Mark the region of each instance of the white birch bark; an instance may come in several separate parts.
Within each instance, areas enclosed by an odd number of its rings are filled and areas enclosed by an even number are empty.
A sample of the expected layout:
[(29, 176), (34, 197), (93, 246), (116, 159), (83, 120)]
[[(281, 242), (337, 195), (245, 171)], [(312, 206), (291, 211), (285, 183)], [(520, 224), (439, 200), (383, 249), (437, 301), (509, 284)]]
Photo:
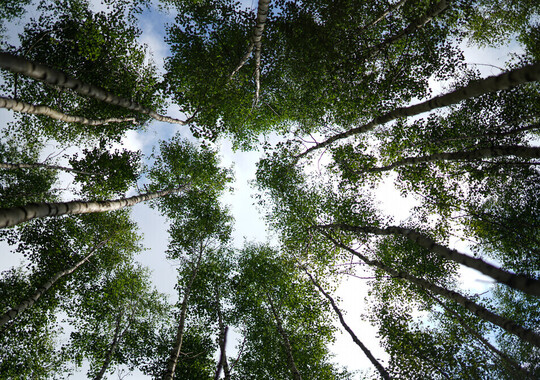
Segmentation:
[(36, 218), (56, 216), (72, 214), (81, 214), (101, 212), (117, 210), (125, 207), (129, 207), (141, 202), (150, 200), (174, 193), (186, 188), (187, 186), (177, 189), (170, 189), (152, 193), (148, 193), (116, 200), (96, 201), (75, 201), (60, 203), (50, 203), (30, 204), (18, 207), (4, 208), (0, 208), (0, 228), (10, 227), (27, 221)]
[(158, 114), (153, 110), (134, 102), (116, 95), (99, 87), (85, 83), (77, 79), (68, 76), (60, 71), (5, 52), (0, 52), (0, 67), (8, 70), (14, 73), (18, 73), (44, 82), (56, 86), (73, 90), (81, 95), (96, 99), (100, 101), (128, 109), (145, 114), (159, 121), (167, 122), (176, 124), (185, 125), (185, 121), (180, 120)]
[(0, 96), (0, 108), (4, 108), (23, 113), (47, 116), (53, 119), (69, 123), (77, 123), (92, 126), (106, 125), (110, 123), (118, 123), (125, 122), (136, 123), (136, 118), (111, 118), (94, 120), (79, 116), (68, 115), (44, 105), (34, 105), (24, 102), (5, 97)]
[(540, 148), (536, 147), (516, 146), (493, 146), (469, 151), (465, 151), (445, 153), (439, 153), (418, 157), (408, 157), (386, 166), (373, 168), (365, 170), (365, 172), (381, 172), (388, 171), (401, 166), (408, 166), (421, 163), (425, 163), (441, 161), (472, 161), (487, 158), (509, 156), (514, 156), (526, 159), (540, 158)]
[(0, 316), (0, 327), (4, 325), (15, 318), (26, 310), (34, 305), (44, 293), (48, 291), (57, 281), (63, 277), (72, 273), (76, 270), (93, 256), (95, 252), (107, 243), (107, 239), (94, 247), (88, 255), (71, 267), (65, 270), (56, 273), (31, 296), (16, 306), (11, 308), (6, 312)]
[(429, 100), (412, 106), (399, 108), (375, 118), (368, 123), (333, 136), (320, 143), (318, 143), (300, 154), (296, 156), (297, 159), (307, 155), (311, 152), (325, 147), (339, 140), (370, 131), (376, 127), (401, 117), (408, 117), (417, 115), (437, 109), (455, 104), (467, 99), (491, 92), (509, 89), (525, 83), (540, 80), (540, 63), (536, 63), (501, 74), (497, 76), (493, 76), (483, 79), (471, 81), (468, 85), (446, 94), (435, 97)]

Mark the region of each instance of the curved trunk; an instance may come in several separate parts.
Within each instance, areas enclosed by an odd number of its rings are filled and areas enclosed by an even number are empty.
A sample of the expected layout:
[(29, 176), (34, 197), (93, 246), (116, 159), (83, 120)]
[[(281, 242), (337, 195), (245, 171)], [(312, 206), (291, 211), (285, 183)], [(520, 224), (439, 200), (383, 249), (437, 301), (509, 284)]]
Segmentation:
[(200, 265), (202, 257), (202, 249), (199, 255), (198, 260), (195, 267), (191, 278), (186, 289), (183, 297), (181, 310), (179, 323), (178, 325), (177, 334), (174, 346), (167, 363), (167, 368), (165, 373), (163, 377), (164, 380), (171, 380), (174, 378), (174, 374), (182, 346), (183, 340), (184, 329), (187, 306), (192, 285), (197, 275)]
[(479, 333), (473, 329), (453, 310), (447, 306), (439, 299), (435, 296), (429, 292), (425, 292), (429, 297), (433, 299), (450, 314), (457, 320), (462, 327), (479, 341), (489, 350), (496, 355), (499, 356), (508, 367), (517, 374), (524, 379), (532, 379), (533, 377), (523, 368), (516, 362), (511, 358), (504, 353), (499, 350), (495, 347), (486, 339)]
[(278, 331), (283, 341), (286, 351), (289, 368), (292, 373), (294, 380), (303, 380), (296, 366), (292, 352), (292, 348), (287, 334), (283, 328), (280, 317), (276, 311), (271, 297), (267, 293), (267, 298), (271, 308), (272, 313), (274, 317)]
[(160, 121), (184, 125), (187, 122), (158, 114), (154, 110), (150, 109), (130, 100), (117, 96), (110, 92), (96, 86), (84, 83), (78, 79), (72, 78), (60, 71), (5, 52), (0, 52), (0, 67), (8, 70), (14, 73), (19, 73), (32, 78), (43, 81), (49, 84), (73, 90), (81, 95), (96, 99), (100, 101), (145, 114), (155, 119)]
[(4, 108), (23, 113), (48, 116), (53, 119), (69, 123), (78, 123), (91, 126), (105, 125), (111, 123), (129, 122), (133, 123), (137, 122), (135, 118), (112, 118), (97, 120), (86, 119), (85, 117), (68, 115), (43, 105), (34, 105), (20, 101), (0, 96), (0, 108)]
[(513, 288), (535, 296), (540, 296), (540, 281), (523, 275), (516, 275), (496, 267), (480, 259), (474, 258), (457, 251), (436, 243), (435, 241), (413, 230), (407, 228), (392, 226), (385, 228), (381, 228), (369, 226), (352, 226), (344, 224), (328, 224), (330, 225), (316, 226), (316, 228), (329, 229), (337, 229), (347, 231), (373, 234), (380, 235), (400, 235), (405, 237), (422, 247), (440, 256), (457, 263), (462, 264), (478, 271), (494, 279), (498, 282), (502, 283)]
[(386, 39), (379, 44), (369, 49), (369, 53), (365, 59), (370, 59), (380, 51), (383, 47), (391, 44), (400, 39), (404, 36), (411, 34), (417, 30), (421, 28), (429, 22), (435, 17), (441, 13), (448, 7), (450, 0), (441, 0), (436, 4), (423, 16), (419, 18), (412, 22), (409, 26), (398, 33)]
[(490, 322), (502, 328), (507, 332), (516, 336), (523, 340), (528, 342), (540, 348), (540, 336), (532, 330), (522, 327), (513, 321), (498, 315), (488, 310), (484, 307), (465, 297), (458, 293), (431, 283), (423, 279), (417, 278), (404, 271), (399, 271), (395, 270), (381, 262), (375, 260), (371, 260), (360, 253), (337, 241), (323, 231), (323, 234), (337, 246), (343, 248), (359, 258), (367, 264), (373, 266), (380, 268), (392, 276), (405, 279), (422, 288), (450, 299), (459, 304), (483, 320)]
[(45, 163), (34, 163), (30, 164), (20, 163), (12, 163), (0, 162), (0, 169), (17, 169), (38, 168), (42, 168), (54, 170), (60, 170), (73, 173), (87, 175), (98, 175), (95, 173), (81, 171), (71, 168), (61, 166), (44, 164)]
[(514, 156), (526, 159), (536, 158), (540, 158), (540, 148), (536, 147), (516, 146), (492, 146), (494, 147), (481, 148), (476, 150), (445, 153), (438, 153), (426, 156), (405, 158), (383, 167), (375, 167), (364, 171), (367, 172), (382, 172), (391, 170), (397, 167), (412, 165), (420, 163), (424, 163), (442, 161), (472, 161), (484, 158), (507, 156)]
[(311, 281), (318, 289), (329, 301), (332, 307), (338, 316), (340, 322), (344, 328), (349, 334), (353, 340), (360, 348), (379, 372), (383, 379), (390, 380), (391, 378), (389, 374), (379, 362), (359, 339), (349, 326), (347, 325), (341, 312), (334, 300), (320, 285), (307, 270), (306, 268), (303, 268), (305, 272), (309, 277)]
[(58, 272), (44, 284), (31, 296), (16, 306), (12, 308), (0, 316), (0, 326), (4, 325), (11, 320), (15, 318), (31, 306), (61, 278), (72, 273), (92, 257), (99, 248), (106, 244), (108, 240), (105, 240), (94, 247), (88, 255), (71, 267), (63, 271)]
[(9, 208), (0, 208), (0, 228), (10, 227), (27, 221), (36, 218), (65, 215), (70, 214), (81, 214), (101, 212), (117, 210), (125, 207), (129, 207), (141, 202), (150, 200), (171, 194), (181, 190), (179, 188), (144, 194), (116, 200), (96, 201), (75, 201), (60, 203), (51, 203), (29, 204), (24, 206)]
[(492, 76), (484, 79), (471, 81), (467, 86), (458, 89), (447, 94), (438, 96), (426, 101), (412, 106), (399, 108), (375, 118), (368, 123), (333, 136), (320, 143), (317, 144), (296, 156), (297, 159), (302, 157), (315, 150), (323, 148), (339, 140), (370, 131), (376, 127), (401, 117), (408, 117), (413, 116), (458, 103), (463, 100), (475, 97), (486, 93), (513, 88), (521, 84), (540, 80), (540, 62), (530, 65), (501, 74), (497, 76)]

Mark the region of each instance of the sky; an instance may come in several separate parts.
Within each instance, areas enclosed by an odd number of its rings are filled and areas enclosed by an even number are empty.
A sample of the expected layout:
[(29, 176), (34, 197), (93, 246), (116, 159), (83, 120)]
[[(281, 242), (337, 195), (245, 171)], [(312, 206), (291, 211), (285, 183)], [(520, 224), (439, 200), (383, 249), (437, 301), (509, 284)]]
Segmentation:
[[(256, 164), (262, 154), (256, 151), (245, 152), (233, 151), (231, 141), (221, 140), (215, 145), (219, 150), (223, 166), (229, 167), (233, 166), (235, 173), (234, 193), (228, 193), (222, 197), (223, 203), (228, 204), (235, 219), (234, 246), (241, 247), (245, 241), (275, 241), (275, 237), (270, 235), (258, 210), (253, 204), (255, 191), (249, 183), (255, 179)], [(172, 302), (177, 298), (174, 288), (176, 281), (175, 263), (165, 259), (165, 251), (168, 243), (167, 222), (157, 211), (144, 204), (133, 207), (133, 216), (144, 236), (143, 244), (147, 249), (138, 257), (139, 261), (153, 271), (154, 284), (159, 291), (169, 294)], [(364, 280), (352, 277), (346, 277), (335, 294), (341, 298), (340, 305), (345, 312), (346, 321), (378, 359), (384, 362), (389, 359), (380, 347), (376, 338), (376, 329), (359, 317), (365, 311), (364, 298), (368, 295)], [(187, 127), (157, 122), (153, 122), (145, 132), (130, 131), (124, 137), (120, 146), (127, 149), (140, 150), (147, 155), (160, 139), (166, 139), (179, 131), (187, 139), (194, 140)], [(147, 44), (157, 66), (162, 70), (164, 58), (168, 55), (168, 47), (163, 41), (165, 22), (172, 22), (172, 17), (154, 11), (143, 15), (140, 21), (143, 32), (139, 42)], [(499, 73), (498, 69), (488, 65), (504, 66), (510, 52), (519, 52), (519, 45), (511, 44), (507, 49), (470, 49), (464, 45), (466, 61), (477, 66), (483, 76), (495, 75)], [(403, 198), (392, 184), (393, 180), (391, 174), (376, 192), (382, 209), (389, 215), (393, 215), (396, 223), (406, 219), (415, 202), (413, 198)], [(371, 371), (373, 367), (346, 333), (338, 333), (336, 343), (331, 347), (336, 356), (335, 361), (351, 370)], [(463, 286), (473, 292), (484, 292), (490, 281), (471, 269), (461, 269)], [(9, 252), (5, 244), (0, 246), (1, 250), (0, 271), (16, 264), (21, 260)], [(179, 111), (177, 106), (171, 105), (165, 113), (171, 117), (186, 118)], [(469, 252), (465, 242), (456, 238), (450, 243), (453, 247), (465, 252)], [(0, 129), (11, 117), (11, 111), (0, 110)], [(444, 84), (431, 82), (434, 95), (444, 90)], [(227, 352), (233, 356), (235, 341), (229, 338)], [(137, 379), (145, 379), (141, 373), (134, 373), (126, 378)], [(71, 378), (85, 378), (84, 369)], [(54, 146), (42, 154), (43, 158), (55, 151)], [(14, 26), (10, 30), (14, 36), (21, 28)], [(104, 9), (94, 0), (95, 11)], [(243, 1), (246, 6), (254, 7), (253, 1)], [(62, 174), (62, 181), (69, 181), (69, 175)], [(73, 154), (78, 149), (73, 148), (65, 153)], [(69, 193), (64, 196), (69, 199)]]

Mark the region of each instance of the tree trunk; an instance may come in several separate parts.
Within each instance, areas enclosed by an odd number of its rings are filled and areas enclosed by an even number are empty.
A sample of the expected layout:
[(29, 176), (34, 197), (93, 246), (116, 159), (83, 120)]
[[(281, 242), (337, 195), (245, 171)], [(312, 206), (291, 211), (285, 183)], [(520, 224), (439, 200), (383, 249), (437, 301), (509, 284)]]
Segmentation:
[(452, 105), (464, 100), (478, 96), (486, 93), (513, 88), (521, 84), (540, 80), (540, 62), (501, 74), (497, 76), (493, 76), (483, 79), (471, 81), (467, 86), (458, 89), (447, 94), (438, 96), (426, 101), (412, 106), (399, 108), (375, 118), (368, 123), (333, 136), (322, 142), (317, 144), (296, 156), (297, 159), (302, 157), (314, 150), (323, 148), (339, 140), (347, 138), (351, 136), (367, 132), (378, 126), (401, 117), (408, 117), (413, 116), (439, 108)]
[(436, 285), (422, 279), (414, 277), (406, 272), (394, 270), (383, 263), (375, 260), (371, 260), (365, 256), (349, 247), (337, 241), (323, 231), (322, 232), (325, 236), (337, 246), (346, 250), (358, 257), (368, 265), (378, 267), (392, 276), (405, 279), (422, 288), (445, 297), (454, 301), (461, 305), (480, 318), (484, 320), (492, 323), (500, 327), (507, 332), (516, 336), (523, 340), (528, 342), (540, 348), (540, 336), (532, 330), (522, 327), (513, 321), (498, 315), (488, 310), (484, 307), (465, 297), (458, 293)]
[(392, 226), (386, 228), (382, 228), (367, 226), (360, 227), (343, 224), (330, 224), (326, 225), (316, 226), (316, 228), (325, 229), (339, 229), (339, 230), (382, 235), (400, 235), (406, 237), (420, 246), (440, 256), (457, 263), (462, 264), (478, 271), (494, 279), (498, 282), (502, 283), (513, 288), (535, 296), (540, 296), (540, 281), (523, 275), (513, 274), (487, 263), (480, 259), (471, 257), (455, 250), (438, 244), (431, 239), (413, 230), (407, 228)]
[(122, 310), (117, 317), (115, 331), (114, 335), (113, 340), (107, 352), (105, 360), (99, 372), (94, 379), (97, 380), (101, 380), (103, 377), (111, 362), (113, 354), (114, 354), (123, 336), (127, 330), (127, 326), (121, 333), (121, 322), (123, 313)]
[(15, 169), (38, 168), (42, 168), (54, 170), (60, 170), (73, 173), (87, 175), (98, 175), (95, 173), (87, 172), (76, 170), (75, 169), (61, 166), (44, 164), (45, 163), (34, 163), (30, 164), (20, 163), (10, 163), (0, 162), (0, 169), (11, 169), (15, 170)]
[(442, 142), (459, 141), (473, 139), (483, 139), (491, 137), (503, 137), (523, 132), (540, 128), (540, 123), (535, 123), (522, 127), (516, 128), (508, 131), (502, 132), (495, 132), (479, 135), (463, 136), (451, 138), (439, 139), (435, 140), (431, 140), (431, 142), (444, 143)]
[(191, 278), (185, 291), (182, 303), (180, 316), (174, 348), (171, 352), (167, 365), (167, 369), (163, 377), (164, 380), (173, 380), (176, 367), (181, 350), (182, 346), (186, 313), (189, 297), (193, 283), (197, 275), (200, 265), (202, 258), (203, 253), (201, 248), (198, 259)]
[(72, 273), (92, 257), (96, 251), (106, 244), (109, 240), (105, 240), (93, 247), (89, 254), (73, 266), (63, 271), (58, 272), (31, 296), (16, 306), (12, 308), (0, 316), (0, 327), (4, 325), (11, 320), (15, 318), (27, 309), (29, 308), (61, 278)]
[(258, 7), (256, 23), (250, 43), (248, 47), (248, 50), (235, 69), (229, 77), (229, 81), (234, 77), (247, 61), (255, 48), (256, 71), (255, 69), (255, 73), (260, 72), (259, 68), (260, 64), (261, 40), (269, 9), (270, 0), (258, 0)]
[(53, 119), (69, 123), (78, 123), (91, 126), (105, 125), (111, 123), (116, 123), (125, 122), (136, 123), (136, 118), (111, 118), (99, 120), (93, 120), (78, 116), (67, 115), (44, 105), (34, 105), (20, 101), (0, 96), (0, 108), (4, 108), (23, 113), (41, 115), (47, 116)]
[(505, 364), (521, 378), (526, 379), (534, 379), (531, 375), (515, 361), (504, 353), (499, 350), (495, 347), (486, 339), (479, 333), (473, 329), (453, 310), (449, 307), (445, 305), (442, 301), (435, 296), (430, 293), (431, 292), (426, 292), (427, 295), (434, 300), (444, 309), (455, 318), (464, 329), (473, 336), (479, 341), (489, 350), (494, 354), (502, 359)]
[(397, 3), (391, 7), (378, 18), (374, 21), (362, 27), (357, 32), (361, 32), (374, 26), (384, 19), (385, 17), (391, 13), (396, 11), (397, 10), (406, 3), (407, 0), (402, 0)]
[(286, 350), (289, 367), (292, 373), (294, 380), (303, 380), (296, 366), (292, 352), (292, 348), (287, 334), (283, 328), (280, 317), (275, 309), (274, 305), (270, 296), (267, 293), (267, 298), (271, 308), (272, 313), (274, 317), (278, 331), (281, 336)]
[(421, 28), (429, 22), (435, 17), (441, 13), (448, 7), (450, 0), (441, 0), (436, 4), (423, 16), (417, 19), (411, 23), (408, 27), (396, 34), (386, 39), (379, 44), (373, 47), (368, 49), (369, 51), (368, 55), (364, 58), (367, 60), (371, 58), (379, 52), (384, 47), (393, 43), (403, 37), (412, 33)]
[(84, 83), (78, 79), (72, 78), (60, 71), (5, 52), (0, 52), (0, 67), (8, 70), (14, 73), (19, 73), (32, 78), (43, 81), (49, 84), (73, 90), (81, 95), (96, 99), (100, 101), (145, 114), (159, 121), (185, 125), (187, 122), (158, 114), (153, 110), (145, 107), (137, 103), (115, 95), (99, 87)]
[(221, 310), (220, 297), (219, 292), (219, 288), (216, 288), (216, 307), (218, 319), (218, 325), (220, 333), (220, 348), (221, 352), (220, 356), (220, 360), (217, 367), (215, 378), (215, 380), (219, 379), (221, 368), (223, 368), (225, 380), (231, 380), (231, 374), (230, 369), (228, 363), (226, 352), (226, 339), (228, 330), (228, 326), (225, 326), (223, 320)]
[(365, 170), (364, 172), (382, 172), (391, 170), (397, 167), (412, 165), (420, 163), (443, 161), (472, 161), (484, 158), (507, 156), (514, 156), (526, 159), (540, 158), (540, 148), (536, 147), (516, 146), (493, 146), (469, 151), (465, 151), (446, 153), (437, 153), (430, 155), (418, 157), (409, 157), (395, 162), (389, 165), (381, 167), (377, 167)]
[(222, 331), (220, 328), (219, 347), (220, 345), (220, 357), (214, 378), (214, 380), (219, 380), (222, 368), (224, 369), (225, 375), (225, 379), (230, 379), (230, 372), (227, 376), (228, 366), (226, 356), (226, 341), (228, 329), (228, 326), (224, 326)]
[(320, 285), (307, 270), (306, 268), (303, 268), (305, 272), (309, 277), (311, 281), (318, 289), (329, 301), (332, 307), (338, 316), (340, 322), (344, 328), (349, 334), (355, 343), (357, 344), (379, 372), (383, 379), (390, 380), (391, 378), (387, 371), (385, 369), (366, 347), (358, 338), (349, 326), (347, 325), (341, 312), (334, 300)]
[(70, 214), (81, 214), (101, 212), (116, 210), (126, 207), (129, 207), (141, 202), (150, 200), (174, 193), (182, 189), (179, 188), (144, 194), (116, 200), (96, 201), (74, 201), (62, 203), (51, 203), (29, 204), (24, 206), (9, 208), (0, 208), (0, 228), (10, 227), (27, 221), (36, 218), (65, 215)]

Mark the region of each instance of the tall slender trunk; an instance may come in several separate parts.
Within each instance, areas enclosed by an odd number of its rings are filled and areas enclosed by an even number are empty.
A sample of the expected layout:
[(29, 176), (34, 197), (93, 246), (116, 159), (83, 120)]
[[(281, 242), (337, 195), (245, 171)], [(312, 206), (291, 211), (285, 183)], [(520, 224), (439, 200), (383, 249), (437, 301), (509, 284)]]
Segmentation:
[(105, 125), (111, 123), (129, 122), (133, 123), (137, 122), (135, 118), (112, 118), (93, 120), (80, 116), (67, 115), (44, 105), (34, 105), (21, 101), (0, 96), (0, 108), (4, 108), (23, 113), (41, 115), (47, 116), (53, 119), (69, 123), (78, 123), (91, 126)]
[(0, 169), (15, 169), (38, 168), (42, 168), (54, 170), (60, 170), (73, 173), (87, 175), (98, 175), (95, 173), (81, 171), (71, 168), (61, 166), (44, 164), (45, 163), (30, 163), (32, 164), (24, 163), (12, 163), (0, 162)]
[(176, 367), (181, 350), (183, 341), (185, 321), (187, 307), (190, 294), (193, 283), (197, 275), (200, 265), (202, 258), (203, 253), (201, 248), (198, 259), (187, 287), (185, 291), (182, 303), (179, 324), (178, 323), (177, 334), (175, 341), (174, 347), (171, 352), (170, 356), (167, 363), (167, 368), (165, 373), (163, 377), (164, 380), (173, 380)]
[(533, 377), (522, 367), (518, 363), (501, 351), (495, 347), (486, 339), (479, 333), (469, 326), (459, 315), (459, 314), (446, 305), (437, 297), (431, 294), (430, 291), (425, 292), (428, 296), (434, 300), (444, 309), (457, 320), (462, 327), (479, 341), (489, 350), (496, 356), (499, 356), (508, 367), (514, 372), (524, 379), (532, 379)]
[(381, 167), (377, 167), (365, 170), (364, 172), (382, 172), (391, 170), (398, 167), (412, 165), (420, 163), (424, 163), (442, 161), (472, 161), (484, 158), (507, 156), (514, 156), (527, 159), (540, 158), (540, 148), (536, 147), (516, 146), (493, 146), (474, 150), (445, 153), (437, 153), (425, 156), (415, 157), (408, 157), (395, 162), (389, 165)]
[(397, 3), (391, 7), (375, 20), (364, 26), (359, 29), (358, 32), (361, 32), (372, 27), (376, 25), (391, 13), (396, 11), (402, 6), (406, 3), (407, 0), (402, 0)]
[(226, 353), (226, 343), (228, 328), (228, 326), (224, 326), (222, 331), (220, 328), (219, 340), (220, 352), (220, 358), (217, 366), (215, 375), (213, 380), (219, 380), (222, 368), (224, 369), (225, 373), (225, 379), (230, 379), (230, 372), (227, 376), (228, 368)]
[(6, 52), (0, 52), (0, 67), (8, 70), (14, 73), (19, 73), (32, 78), (43, 81), (49, 84), (73, 90), (81, 95), (96, 99), (100, 101), (145, 114), (157, 120), (177, 124), (185, 125), (187, 122), (158, 114), (153, 110), (137, 103), (115, 95), (114, 94), (99, 87), (85, 83), (77, 79), (72, 78), (60, 71), (46, 66)]
[(92, 257), (96, 251), (106, 244), (109, 240), (105, 240), (94, 246), (88, 255), (71, 267), (65, 270), (58, 272), (37, 290), (34, 294), (0, 316), (0, 326), (3, 326), (11, 320), (15, 318), (33, 305), (46, 292), (61, 278), (72, 273)]
[(278, 331), (281, 337), (286, 350), (287, 357), (289, 368), (292, 373), (294, 380), (302, 380), (300, 373), (297, 368), (295, 363), (290, 342), (287, 334), (283, 328), (281, 320), (276, 310), (272, 300), (269, 294), (267, 294), (267, 299), (270, 305), (272, 313), (274, 317)]
[(394, 35), (386, 39), (379, 44), (373, 47), (368, 49), (369, 53), (365, 59), (370, 59), (386, 46), (391, 44), (405, 36), (411, 34), (417, 30), (421, 28), (429, 22), (435, 17), (444, 11), (448, 7), (450, 0), (441, 0), (432, 7), (429, 10), (425, 15), (415, 20), (406, 28)]
[(488, 310), (484, 307), (465, 297), (458, 293), (436, 285), (429, 282), (423, 279), (417, 278), (404, 271), (398, 271), (376, 260), (372, 260), (342, 243), (337, 241), (323, 231), (320, 232), (337, 246), (343, 248), (359, 258), (367, 264), (379, 268), (394, 277), (405, 279), (422, 288), (450, 299), (458, 303), (477, 316), (500, 327), (507, 332), (516, 336), (540, 348), (540, 335), (530, 329), (524, 328), (513, 321), (498, 315)]
[(320, 143), (318, 143), (295, 157), (298, 159), (315, 150), (323, 148), (339, 140), (370, 131), (376, 127), (401, 117), (408, 117), (413, 116), (439, 108), (455, 104), (467, 99), (491, 92), (509, 89), (525, 83), (540, 80), (540, 63), (536, 63), (498, 75), (472, 81), (466, 86), (458, 89), (447, 94), (438, 96), (426, 101), (412, 106), (399, 108), (375, 118), (368, 123), (333, 136)]
[(256, 68), (256, 73), (260, 64), (261, 40), (269, 9), (270, 0), (258, 0), (258, 6), (256, 22), (248, 49), (246, 53), (241, 60), (229, 77), (229, 81), (233, 78), (244, 65), (252, 54), (253, 50), (255, 50)]
[(467, 136), (468, 135), (449, 138), (431, 140), (431, 142), (444, 143), (442, 142), (459, 141), (473, 139), (483, 139), (491, 137), (503, 137), (523, 132), (540, 128), (540, 123), (534, 123), (529, 125), (528, 125), (503, 132), (494, 132), (477, 135), (473, 135)]
[(316, 226), (316, 228), (323, 229), (331, 229), (380, 235), (400, 235), (405, 237), (422, 247), (444, 258), (469, 267), (478, 271), (494, 279), (498, 282), (502, 283), (513, 288), (535, 296), (540, 296), (540, 281), (523, 275), (519, 275), (511, 273), (496, 267), (480, 259), (474, 258), (449, 248), (436, 243), (435, 241), (411, 229), (401, 227), (393, 226), (382, 228), (370, 226), (354, 226), (343, 224), (330, 224), (326, 225)]
[(341, 312), (334, 300), (320, 285), (308, 271), (304, 266), (303, 270), (309, 277), (311, 281), (323, 295), (327, 298), (331, 305), (334, 310), (338, 316), (340, 322), (344, 328), (349, 334), (353, 340), (360, 348), (376, 368), (379, 372), (382, 378), (387, 380), (391, 379), (390, 375), (364, 344), (360, 341), (356, 335), (348, 325), (347, 325)]
[(216, 287), (216, 307), (218, 319), (218, 325), (220, 333), (220, 348), (221, 352), (220, 356), (220, 360), (217, 367), (215, 378), (217, 380), (219, 378), (222, 366), (224, 372), (224, 376), (225, 380), (231, 380), (231, 372), (228, 363), (226, 352), (226, 339), (228, 330), (228, 326), (225, 326), (223, 320), (221, 309), (220, 296), (219, 292), (219, 288)]
[(122, 332), (121, 325), (123, 314), (122, 310), (118, 316), (117, 316), (114, 336), (111, 345), (110, 345), (106, 355), (105, 360), (99, 372), (93, 380), (101, 380), (106, 371), (110, 365), (113, 355), (117, 349), (118, 346), (123, 336), (126, 332), (128, 328), (128, 325)]
[(174, 193), (186, 187), (166, 190), (151, 193), (147, 193), (127, 198), (122, 198), (117, 200), (95, 201), (75, 201), (60, 203), (50, 203), (30, 204), (22, 206), (10, 208), (0, 208), (0, 228), (10, 227), (35, 218), (65, 215), (70, 214), (81, 214), (102, 212), (116, 210), (126, 207), (129, 207), (141, 202), (150, 200)]

